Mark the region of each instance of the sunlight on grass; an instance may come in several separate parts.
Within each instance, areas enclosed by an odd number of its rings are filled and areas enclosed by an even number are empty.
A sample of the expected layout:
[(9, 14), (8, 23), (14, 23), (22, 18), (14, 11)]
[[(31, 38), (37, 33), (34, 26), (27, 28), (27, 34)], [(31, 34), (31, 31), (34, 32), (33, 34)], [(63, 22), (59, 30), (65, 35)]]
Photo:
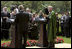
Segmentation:
[(11, 42), (11, 40), (1, 40), (1, 43)]
[[(71, 38), (67, 38), (62, 36), (58, 36), (56, 37), (63, 38), (64, 42), (64, 43), (68, 43), (71, 44)], [(1, 44), (2, 43), (10, 42), (12, 40), (1, 40)]]
[(58, 36), (59, 38), (63, 38), (64, 42), (64, 43), (68, 43), (71, 44), (71, 38), (61, 37), (63, 36)]

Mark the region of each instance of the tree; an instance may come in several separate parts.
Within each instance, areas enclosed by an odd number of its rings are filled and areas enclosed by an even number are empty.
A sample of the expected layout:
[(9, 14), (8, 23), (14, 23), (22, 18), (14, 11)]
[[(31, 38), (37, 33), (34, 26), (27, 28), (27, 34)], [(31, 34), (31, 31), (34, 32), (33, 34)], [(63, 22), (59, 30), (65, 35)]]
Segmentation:
[(26, 10), (27, 6), (28, 7), (33, 11), (38, 11), (39, 13), (39, 11), (44, 9), (46, 7), (50, 5), (52, 5), (54, 10), (54, 11), (59, 12), (67, 11), (67, 10), (71, 11), (71, 1), (1, 1), (1, 7), (7, 6), (9, 9), (11, 5), (21, 5), (22, 4)]

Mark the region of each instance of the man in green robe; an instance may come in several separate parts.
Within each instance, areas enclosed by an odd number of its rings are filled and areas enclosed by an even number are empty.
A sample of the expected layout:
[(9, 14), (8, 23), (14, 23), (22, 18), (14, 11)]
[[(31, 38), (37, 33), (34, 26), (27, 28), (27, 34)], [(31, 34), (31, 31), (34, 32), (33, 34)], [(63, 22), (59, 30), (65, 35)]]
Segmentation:
[(48, 6), (48, 12), (49, 10), (48, 19), (48, 30), (47, 28), (48, 36), (48, 44), (49, 42), (48, 47), (49, 48), (54, 48), (54, 45), (56, 37), (56, 16), (54, 10), (53, 12), (53, 7), (52, 6)]

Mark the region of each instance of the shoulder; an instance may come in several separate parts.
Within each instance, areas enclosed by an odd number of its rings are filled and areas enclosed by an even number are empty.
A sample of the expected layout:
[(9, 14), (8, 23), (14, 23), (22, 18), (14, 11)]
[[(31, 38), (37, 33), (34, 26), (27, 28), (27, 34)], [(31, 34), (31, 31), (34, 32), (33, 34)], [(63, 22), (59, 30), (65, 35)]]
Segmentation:
[(8, 15), (11, 13), (7, 12)]
[(4, 14), (3, 10), (1, 13), (2, 14)]
[(29, 13), (25, 12), (22, 13), (25, 14), (29, 15)]
[(55, 15), (56, 18), (56, 15), (54, 11), (52, 11), (51, 14), (54, 18)]
[(16, 14), (17, 16), (20, 12)]
[(55, 15), (55, 12), (54, 11), (50, 12), (53, 14), (51, 15)]

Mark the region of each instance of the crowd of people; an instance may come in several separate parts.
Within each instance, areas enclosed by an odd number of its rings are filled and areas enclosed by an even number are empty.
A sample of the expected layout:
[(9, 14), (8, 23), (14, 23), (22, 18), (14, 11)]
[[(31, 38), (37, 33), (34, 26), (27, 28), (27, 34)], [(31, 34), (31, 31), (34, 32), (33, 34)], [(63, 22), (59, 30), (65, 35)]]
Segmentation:
[[(37, 12), (31, 13), (31, 9), (28, 8), (28, 6), (25, 10), (23, 6), (24, 5), (17, 6), (15, 5), (11, 7), (11, 12), (9, 12), (7, 7), (3, 7), (2, 11), (1, 12), (1, 23), (2, 21), (1, 26), (1, 39), (9, 39), (9, 30), (11, 26), (11, 22), (9, 22), (10, 20), (8, 19), (15, 19), (16, 18), (16, 14), (20, 12), (25, 12), (30, 14), (31, 18), (30, 19), (31, 21), (30, 22), (34, 24), (36, 24), (32, 21), (34, 21), (38, 14)], [(32, 27), (32, 24), (31, 25)]]
[[(60, 35), (68, 37), (71, 37), (71, 26), (70, 28), (71, 24), (71, 15), (70, 17), (68, 10), (67, 12), (63, 12), (61, 18), (59, 18), (57, 17), (57, 33), (59, 33), (59, 25), (61, 28), (61, 34)], [(56, 14), (57, 15), (58, 17), (58, 14)], [(59, 22), (60, 20), (60, 24)]]
[[(8, 19), (15, 19), (16, 18), (16, 14), (20, 12), (26, 12), (29, 13), (31, 15), (31, 21), (33, 23), (34, 20), (39, 17), (39, 18), (47, 18), (45, 17), (45, 13), (47, 15), (49, 14), (49, 11), (48, 11), (49, 9), (46, 8), (46, 9), (44, 9), (44, 12), (41, 9), (40, 11), (39, 14), (37, 12), (34, 12), (32, 13), (31, 9), (27, 8), (25, 10), (24, 8), (23, 5), (20, 5), (20, 6), (13, 6), (13, 7), (11, 7), (11, 12), (10, 12), (7, 10), (8, 7), (5, 7), (2, 9), (2, 11), (1, 11), (1, 21), (2, 22), (1, 25), (2, 25), (1, 28), (2, 30), (1, 30), (2, 32), (1, 32), (1, 39), (4, 39), (5, 38), (5, 39), (9, 39), (9, 28), (10, 28), (10, 25), (12, 25), (9, 22), (7, 22)], [(58, 13), (56, 13), (56, 22), (57, 22), (57, 33), (59, 33), (59, 26), (61, 26), (61, 31), (63, 36), (70, 37), (71, 36), (71, 16), (69, 15), (69, 12), (62, 13), (62, 15), (61, 18), (58, 17)], [(59, 22), (61, 23), (59, 24)], [(35, 25), (36, 25), (36, 24)], [(60, 25), (61, 24), (61, 25)]]

